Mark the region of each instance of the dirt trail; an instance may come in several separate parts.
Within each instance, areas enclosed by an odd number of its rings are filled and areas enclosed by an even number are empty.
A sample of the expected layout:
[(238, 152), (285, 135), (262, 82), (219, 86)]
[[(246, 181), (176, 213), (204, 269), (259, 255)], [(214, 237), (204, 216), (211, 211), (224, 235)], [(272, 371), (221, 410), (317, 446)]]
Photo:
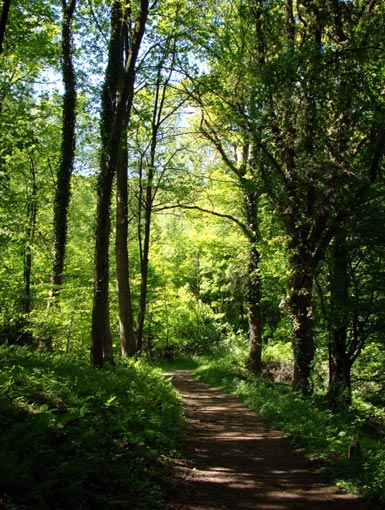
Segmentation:
[(364, 504), (358, 497), (344, 493), (337, 488), (327, 485), (318, 472), (316, 465), (294, 450), (283, 434), (270, 428), (263, 419), (246, 407), (235, 397), (228, 395), (193, 378), (189, 370), (180, 370), (168, 374), (183, 397), (187, 420), (186, 441), (186, 458), (175, 463), (176, 481), (171, 490), (168, 510), (323, 510), (366, 510)]

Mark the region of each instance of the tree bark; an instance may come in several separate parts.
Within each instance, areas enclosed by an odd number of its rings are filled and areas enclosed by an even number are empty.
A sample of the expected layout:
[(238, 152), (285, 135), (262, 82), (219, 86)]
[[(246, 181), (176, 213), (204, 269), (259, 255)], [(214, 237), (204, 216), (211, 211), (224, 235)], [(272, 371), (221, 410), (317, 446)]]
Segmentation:
[[(249, 243), (249, 255), (247, 275), (246, 294), (247, 313), (249, 330), (249, 353), (247, 363), (248, 368), (255, 374), (261, 373), (262, 367), (262, 312), (261, 308), (262, 292), (262, 285), (260, 273), (260, 254), (257, 246), (260, 239), (260, 231), (258, 213), (258, 203), (260, 191), (257, 184), (259, 171), (256, 163), (258, 147), (253, 144), (252, 149), (246, 137), (242, 150), (242, 160), (239, 166), (228, 156), (220, 140), (220, 134), (205, 118), (202, 123), (201, 130), (205, 137), (210, 141), (220, 154), (224, 163), (236, 177), (243, 194), (243, 208), (245, 221), (240, 221), (232, 216), (211, 212), (219, 216), (226, 217), (240, 226), (246, 236)], [(252, 185), (246, 177), (248, 172), (255, 177), (255, 181)]]
[(0, 56), (3, 52), (3, 44), (8, 18), (10, 6), (11, 4), (11, 0), (3, 0), (2, 13), (1, 12), (0, 25)]
[(121, 352), (122, 357), (132, 356), (137, 352), (136, 340), (133, 325), (133, 316), (131, 298), (129, 267), (128, 240), (128, 190), (127, 167), (127, 133), (124, 131), (121, 144), (120, 155), (117, 166), (117, 200), (116, 223), (116, 261), (117, 287), (119, 314), (119, 328)]
[(76, 107), (76, 79), (72, 59), (72, 23), (74, 11), (76, 7), (76, 0), (74, 0), (68, 5), (66, 0), (62, 0), (63, 15), (62, 28), (62, 72), (65, 91), (63, 98), (62, 111), (63, 115), (61, 157), (57, 177), (54, 207), (54, 257), (51, 276), (51, 286), (47, 308), (49, 309), (59, 297), (64, 267), (67, 238), (68, 211), (71, 193), (71, 179), (74, 165), (75, 149)]
[(247, 309), (249, 329), (249, 354), (247, 364), (250, 370), (256, 374), (260, 374), (262, 369), (262, 324), (261, 301), (261, 281), (259, 265), (260, 259), (260, 255), (254, 243), (252, 243), (249, 254), (247, 290)]
[(32, 264), (32, 244), (35, 237), (37, 210), (37, 187), (35, 167), (31, 154), (30, 156), (32, 184), (30, 197), (27, 204), (26, 230), (26, 234), (24, 254), (24, 293), (22, 303), (22, 307), (25, 314), (29, 314), (31, 311), (31, 286)]
[[(258, 208), (259, 193), (258, 186), (255, 185), (250, 188), (250, 182), (245, 178), (248, 168), (253, 175), (257, 175), (257, 171), (253, 165), (254, 161), (248, 161), (249, 153), (249, 148), (247, 144), (243, 151), (243, 163), (240, 170), (239, 179), (243, 192), (244, 207), (246, 220), (249, 230), (252, 234), (249, 238), (249, 254), (247, 284), (246, 294), (247, 298), (247, 311), (249, 330), (249, 352), (247, 365), (254, 374), (260, 374), (262, 370), (262, 333), (263, 329), (262, 322), (262, 284), (260, 270), (260, 254), (258, 248), (258, 244), (260, 241), (260, 230)], [(251, 155), (255, 159), (254, 149)]]
[[(143, 344), (144, 324), (147, 300), (148, 275), (149, 257), (149, 253), (151, 230), (152, 203), (153, 201), (153, 188), (152, 183), (154, 175), (154, 169), (151, 163), (148, 172), (146, 188), (144, 233), (143, 246), (141, 253), (141, 279), (140, 298), (137, 329), (137, 345), (138, 351), (142, 351)], [(151, 156), (151, 162), (153, 162), (153, 158)]]
[(329, 379), (328, 396), (331, 407), (334, 408), (340, 405), (349, 405), (351, 402), (351, 370), (352, 362), (347, 351), (347, 330), (349, 319), (348, 315), (349, 305), (349, 298), (348, 257), (346, 241), (342, 232), (338, 233), (335, 238), (332, 247), (332, 260), (330, 288), (331, 296), (331, 309), (329, 355)]
[[(162, 116), (165, 104), (166, 94), (173, 72), (173, 64), (171, 64), (168, 76), (164, 81), (162, 78), (162, 72), (164, 61), (159, 65), (157, 76), (154, 105), (152, 114), (151, 133), (150, 151), (148, 164), (146, 165), (147, 175), (145, 190), (144, 207), (144, 234), (142, 243), (141, 224), (142, 209), (139, 210), (139, 224), (138, 228), (140, 249), (141, 280), (139, 306), (137, 326), (137, 345), (138, 351), (141, 351), (143, 346), (144, 325), (147, 303), (148, 276), (150, 243), (153, 203), (159, 184), (154, 186), (155, 169), (159, 130), (164, 119)], [(141, 164), (139, 177), (140, 193), (140, 197), (143, 198), (142, 180), (143, 176), (143, 167)], [(139, 207), (141, 208), (142, 199), (139, 200)], [(175, 47), (172, 54), (174, 60), (175, 54)], [(168, 55), (166, 51), (164, 58)]]
[(311, 393), (311, 385), (310, 378), (314, 353), (313, 327), (312, 306), (313, 274), (311, 269), (301, 254), (296, 253), (291, 256), (291, 290), (289, 296), (288, 303), (292, 319), (293, 329), (293, 336), (294, 370), (292, 387), (294, 391), (299, 391), (304, 395)]
[(113, 361), (112, 348), (112, 339), (110, 327), (109, 298), (109, 252), (110, 230), (110, 209), (113, 180), (115, 172), (116, 154), (119, 146), (120, 135), (116, 143), (116, 152), (111, 150), (116, 135), (113, 131), (115, 124), (118, 84), (122, 74), (122, 54), (123, 50), (122, 29), (122, 3), (118, 0), (114, 0), (111, 9), (111, 30), (109, 46), (109, 54), (102, 94), (101, 135), (102, 148), (101, 153), (100, 172), (97, 184), (97, 204), (95, 238), (94, 278), (94, 296), (92, 318), (92, 330), (91, 363), (97, 367), (101, 367), (106, 360)]

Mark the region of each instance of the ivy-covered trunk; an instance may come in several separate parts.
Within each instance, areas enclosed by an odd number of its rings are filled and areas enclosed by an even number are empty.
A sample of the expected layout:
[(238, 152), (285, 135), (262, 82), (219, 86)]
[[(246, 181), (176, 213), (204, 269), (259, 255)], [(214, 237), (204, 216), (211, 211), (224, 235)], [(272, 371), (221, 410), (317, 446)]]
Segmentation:
[[(122, 71), (122, 54), (123, 50), (122, 29), (122, 1), (114, 0), (111, 9), (111, 30), (109, 46), (109, 54), (102, 94), (101, 135), (102, 147), (101, 151), (100, 170), (97, 185), (97, 205), (95, 235), (94, 282), (94, 296), (92, 316), (92, 332), (91, 361), (94, 366), (101, 367), (106, 360), (113, 361), (109, 306), (109, 249), (110, 227), (110, 210), (113, 180), (120, 137), (115, 142), (116, 116), (116, 101), (118, 86)], [(114, 141), (116, 148), (115, 152), (111, 150)]]
[(3, 50), (3, 43), (6, 30), (7, 23), (11, 0), (3, 0), (2, 10), (1, 14), (0, 23), (0, 55), (2, 54)]
[(132, 22), (130, 6), (121, 0), (115, 0), (112, 5), (111, 12), (111, 31), (109, 49), (109, 55), (102, 95), (101, 136), (102, 144), (100, 170), (97, 187), (97, 204), (95, 238), (94, 287), (94, 298), (92, 316), (92, 329), (91, 362), (94, 366), (101, 367), (105, 361), (113, 361), (113, 355), (110, 325), (109, 298), (109, 254), (110, 228), (110, 210), (112, 191), (112, 187), (120, 150), (122, 137), (129, 121), (134, 92), (135, 76), (135, 68), (141, 42), (143, 37), (148, 14), (148, 0), (141, 0), (135, 23)]
[(333, 408), (340, 408), (342, 403), (344, 407), (350, 405), (351, 401), (351, 372), (352, 362), (345, 350), (346, 342), (346, 329), (341, 329), (333, 331), (331, 341), (329, 345), (329, 380), (328, 395), (330, 406)]
[(62, 28), (62, 71), (64, 86), (64, 92), (62, 109), (63, 115), (61, 152), (59, 168), (58, 168), (55, 194), (54, 211), (54, 254), (51, 278), (51, 288), (49, 292), (48, 309), (59, 295), (64, 266), (67, 237), (68, 210), (71, 192), (70, 187), (74, 164), (75, 148), (76, 99), (76, 79), (72, 59), (72, 22), (76, 4), (76, 0), (67, 5), (66, 0), (62, 0), (63, 15)]
[(313, 275), (310, 267), (301, 255), (296, 253), (291, 256), (291, 289), (289, 295), (288, 303), (292, 319), (292, 326), (293, 330), (292, 337), (294, 358), (293, 391), (299, 391), (304, 395), (309, 394), (311, 390), (310, 376), (314, 357), (313, 320), (312, 307)]

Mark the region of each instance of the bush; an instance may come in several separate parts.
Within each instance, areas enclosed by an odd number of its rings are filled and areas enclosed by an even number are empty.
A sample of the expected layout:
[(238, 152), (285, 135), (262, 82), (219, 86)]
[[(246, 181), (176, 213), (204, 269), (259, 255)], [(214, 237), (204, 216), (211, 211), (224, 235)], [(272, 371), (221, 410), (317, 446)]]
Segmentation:
[(36, 353), (20, 348), (1, 349), (0, 375), (0, 410), (2, 418), (0, 425), (0, 471), (1, 499), (4, 509), (19, 510), (26, 508), (69, 510), (91, 509), (157, 509), (161, 500), (161, 479), (165, 472), (166, 461), (174, 452), (182, 427), (181, 409), (179, 399), (168, 381), (156, 370), (141, 362), (128, 361), (102, 370), (95, 370), (84, 360), (73, 357)]
[[(157, 358), (161, 358), (166, 350), (169, 354), (175, 357), (197, 354), (202, 354), (213, 350), (220, 340), (222, 333), (223, 326), (217, 318), (211, 307), (195, 297), (186, 287), (182, 287), (178, 292), (170, 306), (171, 313), (164, 315), (165, 310), (161, 305), (155, 314), (154, 309), (154, 305), (152, 318), (155, 323), (151, 325), (151, 329), (156, 339), (150, 354)], [(167, 339), (163, 337), (167, 334)]]

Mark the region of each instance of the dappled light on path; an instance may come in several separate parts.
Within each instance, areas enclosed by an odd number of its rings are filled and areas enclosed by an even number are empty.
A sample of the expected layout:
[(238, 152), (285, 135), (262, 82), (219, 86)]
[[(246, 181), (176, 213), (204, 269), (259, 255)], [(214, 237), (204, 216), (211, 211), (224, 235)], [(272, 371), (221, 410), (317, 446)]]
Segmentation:
[(176, 463), (177, 482), (170, 495), (169, 510), (364, 510), (364, 506), (360, 498), (347, 494), (335, 487), (329, 486), (318, 472), (316, 463), (307, 459), (292, 448), (287, 438), (281, 433), (270, 428), (263, 419), (246, 407), (235, 397), (231, 396), (194, 379), (189, 370), (181, 370), (168, 374), (183, 397), (187, 420), (186, 441), (186, 458)]

